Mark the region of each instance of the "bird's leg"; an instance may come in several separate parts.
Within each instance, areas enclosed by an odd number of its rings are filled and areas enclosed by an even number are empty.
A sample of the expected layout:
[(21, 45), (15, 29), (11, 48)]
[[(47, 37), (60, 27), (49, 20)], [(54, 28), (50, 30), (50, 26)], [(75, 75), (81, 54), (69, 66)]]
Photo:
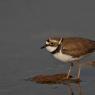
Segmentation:
[(73, 63), (70, 63), (69, 69), (67, 75), (67, 79), (69, 79), (70, 74), (72, 66), (73, 66)]
[(80, 67), (81, 69), (79, 61), (77, 61), (78, 67), (77, 79), (80, 80)]

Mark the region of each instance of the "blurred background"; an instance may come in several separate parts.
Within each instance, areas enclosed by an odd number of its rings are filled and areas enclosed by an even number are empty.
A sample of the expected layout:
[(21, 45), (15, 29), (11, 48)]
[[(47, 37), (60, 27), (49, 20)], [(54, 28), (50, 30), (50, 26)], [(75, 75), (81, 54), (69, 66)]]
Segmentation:
[[(69, 0), (64, 1), (62, 0), (0, 0), (0, 46), (1, 44), (0, 51), (0, 95), (52, 95), (56, 95), (60, 93), (60, 95), (68, 95), (65, 86), (60, 86), (55, 90), (53, 87), (45, 85), (41, 85), (30, 82), (25, 82), (24, 79), (28, 77), (31, 77), (38, 74), (58, 73), (63, 72), (65, 71), (66, 65), (58, 64), (62, 62), (60, 62), (56, 60), (46, 51), (45, 50), (41, 51), (40, 48), (45, 42), (46, 39), (51, 36), (61, 36), (65, 37), (72, 36), (76, 36), (88, 38), (94, 40), (95, 40), (95, 5), (94, 1), (90, 0), (75, 1)], [(83, 79), (84, 74), (85, 75), (87, 80), (91, 77), (92, 80), (94, 80), (94, 84), (91, 82), (83, 83), (82, 85), (85, 90), (86, 95), (94, 95), (95, 93), (95, 68), (91, 69), (83, 69), (81, 75)], [(86, 59), (87, 60), (94, 60), (95, 56), (95, 54), (91, 54), (93, 55)], [(76, 95), (78, 95), (76, 89), (75, 91)], [(44, 91), (42, 90), (45, 89)]]

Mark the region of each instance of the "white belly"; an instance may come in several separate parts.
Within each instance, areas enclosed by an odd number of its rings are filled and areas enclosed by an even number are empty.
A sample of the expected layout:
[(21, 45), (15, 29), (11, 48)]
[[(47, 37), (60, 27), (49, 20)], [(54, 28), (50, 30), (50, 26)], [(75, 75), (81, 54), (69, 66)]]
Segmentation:
[(81, 58), (73, 58), (73, 57), (69, 55), (63, 54), (60, 52), (55, 54), (54, 53), (54, 57), (59, 60), (63, 62), (71, 62), (79, 59)]

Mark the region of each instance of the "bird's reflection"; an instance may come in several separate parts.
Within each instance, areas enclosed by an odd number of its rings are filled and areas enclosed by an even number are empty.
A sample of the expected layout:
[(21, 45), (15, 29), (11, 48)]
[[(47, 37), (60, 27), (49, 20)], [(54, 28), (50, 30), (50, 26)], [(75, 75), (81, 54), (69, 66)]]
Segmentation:
[[(67, 88), (67, 93), (69, 93), (65, 95), (84, 95), (80, 82), (81, 84), (82, 81), (75, 78), (71, 77), (67, 80), (65, 78), (66, 74), (55, 74), (53, 75), (38, 75), (33, 77), (32, 80), (30, 78), (30, 81), (37, 82), (35, 83), (45, 84), (52, 85), (54, 89), (59, 88), (59, 85), (60, 84), (65, 85)], [(58, 86), (56, 85), (57, 84), (58, 84)], [(54, 83), (55, 85), (53, 85)]]
[[(68, 81), (67, 81), (62, 85), (65, 85), (67, 90), (66, 93), (67, 91), (66, 95), (85, 95), (83, 88), (82, 90), (81, 82), (77, 82), (73, 81), (74, 82)], [(56, 86), (56, 87), (53, 88), (55, 89), (60, 88), (58, 87), (60, 86)], [(64, 95), (64, 94), (63, 93), (63, 95)]]
[[(67, 84), (67, 90), (68, 94), (66, 95), (76, 95), (75, 92), (75, 90), (73, 90), (72, 85), (71, 83), (67, 83), (66, 86)], [(79, 84), (81, 83), (76, 83), (75, 86), (77, 89), (76, 93), (77, 91), (77, 95), (84, 95), (82, 89), (81, 85)]]

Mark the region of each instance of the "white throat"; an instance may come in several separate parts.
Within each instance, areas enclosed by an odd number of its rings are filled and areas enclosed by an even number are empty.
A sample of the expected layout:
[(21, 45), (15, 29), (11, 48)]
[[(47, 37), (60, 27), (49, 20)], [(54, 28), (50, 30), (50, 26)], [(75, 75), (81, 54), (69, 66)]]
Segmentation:
[[(58, 47), (47, 46), (46, 49), (50, 52), (52, 52), (56, 50), (57, 48)], [(48, 45), (49, 44), (46, 40), (46, 44)]]
[(52, 52), (56, 50), (58, 48), (56, 47), (47, 46), (46, 49), (50, 52)]

